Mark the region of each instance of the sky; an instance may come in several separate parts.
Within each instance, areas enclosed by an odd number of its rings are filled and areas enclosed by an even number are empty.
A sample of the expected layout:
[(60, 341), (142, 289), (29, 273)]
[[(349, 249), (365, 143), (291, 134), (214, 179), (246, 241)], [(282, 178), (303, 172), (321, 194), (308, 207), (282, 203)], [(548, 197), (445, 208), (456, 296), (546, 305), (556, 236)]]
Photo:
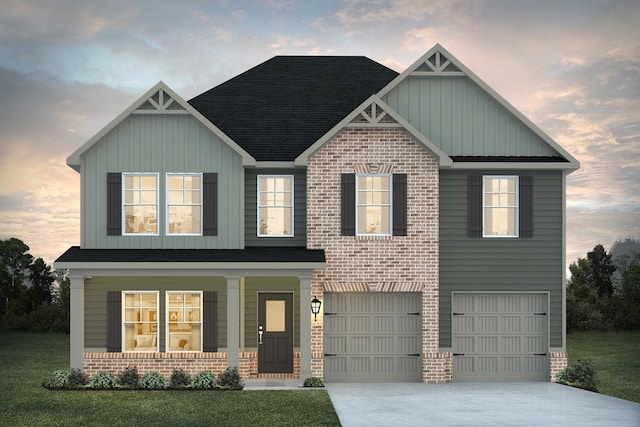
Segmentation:
[(17, 237), (30, 246), (30, 253), (50, 264), (69, 247), (80, 243), (80, 176), (66, 165), (66, 158), (161, 79), (187, 100), (276, 55), (364, 55), (401, 73), (438, 42), (581, 162), (581, 169), (567, 177), (567, 265), (602, 243), (608, 251), (614, 242), (629, 236), (640, 239), (640, 3), (636, 0), (430, 0), (299, 0), (226, 1), (222, 0), (0, 0), (0, 238)]

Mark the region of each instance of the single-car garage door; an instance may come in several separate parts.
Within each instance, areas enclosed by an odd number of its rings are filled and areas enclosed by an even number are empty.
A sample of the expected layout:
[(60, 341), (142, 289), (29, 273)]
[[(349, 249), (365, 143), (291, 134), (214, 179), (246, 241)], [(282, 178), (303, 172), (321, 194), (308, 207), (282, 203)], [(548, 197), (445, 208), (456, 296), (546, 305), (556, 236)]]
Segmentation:
[(375, 293), (325, 293), (324, 324), (324, 381), (329, 382), (406, 382), (421, 381), (421, 293), (391, 293), (377, 292)]
[(549, 381), (548, 337), (548, 293), (453, 293), (452, 310), (453, 377), (454, 381)]

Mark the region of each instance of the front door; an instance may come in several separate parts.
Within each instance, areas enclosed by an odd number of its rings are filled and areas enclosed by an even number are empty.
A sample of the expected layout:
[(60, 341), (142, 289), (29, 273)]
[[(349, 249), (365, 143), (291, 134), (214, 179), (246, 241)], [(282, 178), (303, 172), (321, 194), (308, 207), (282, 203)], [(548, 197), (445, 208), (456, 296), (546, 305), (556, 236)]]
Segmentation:
[(258, 373), (293, 373), (293, 293), (258, 293)]

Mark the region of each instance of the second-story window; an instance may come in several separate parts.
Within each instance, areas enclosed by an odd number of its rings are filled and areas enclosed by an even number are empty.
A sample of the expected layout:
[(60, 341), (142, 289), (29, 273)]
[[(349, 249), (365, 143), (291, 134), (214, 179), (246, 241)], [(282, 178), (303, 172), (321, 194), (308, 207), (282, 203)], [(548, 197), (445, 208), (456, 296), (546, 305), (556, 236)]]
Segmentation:
[(202, 235), (202, 174), (174, 174), (167, 174), (167, 235)]
[(391, 189), (391, 175), (378, 174), (380, 175), (357, 175), (356, 187), (357, 197), (356, 207), (357, 235), (391, 235), (392, 206)]
[(262, 175), (257, 177), (258, 193), (258, 198), (257, 233), (259, 237), (291, 237), (294, 235), (293, 230), (294, 195), (293, 191), (294, 187), (293, 176)]
[(519, 184), (517, 176), (483, 176), (483, 233), (484, 237), (518, 237), (518, 192)]
[(130, 173), (123, 174), (124, 182), (123, 188), (124, 198), (124, 222), (125, 234), (143, 234), (158, 235), (157, 215), (158, 207), (158, 174), (142, 173), (140, 174)]

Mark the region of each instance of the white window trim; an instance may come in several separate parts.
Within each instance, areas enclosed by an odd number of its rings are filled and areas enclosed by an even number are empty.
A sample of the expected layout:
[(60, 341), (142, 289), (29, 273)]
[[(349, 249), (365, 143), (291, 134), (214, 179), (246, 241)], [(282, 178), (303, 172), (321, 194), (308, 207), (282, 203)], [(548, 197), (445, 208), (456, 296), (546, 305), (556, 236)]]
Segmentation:
[[(121, 295), (121, 331), (121, 346), (122, 352), (129, 353), (142, 353), (145, 351), (126, 350), (126, 325), (128, 324), (126, 320), (126, 294), (155, 294), (156, 298), (156, 352), (159, 352), (160, 340), (159, 327), (160, 321), (159, 291), (144, 291), (128, 290), (126, 291), (122, 291)], [(133, 322), (134, 324), (140, 322)]]
[[(203, 319), (204, 315), (203, 298), (203, 291), (175, 290), (171, 291), (165, 291), (165, 352), (170, 353), (199, 353), (203, 352), (203, 342), (204, 332)], [(172, 294), (199, 294), (200, 304), (200, 318), (199, 322), (200, 328), (200, 341), (199, 346), (200, 350), (190, 350), (186, 351), (170, 350), (170, 342), (169, 319), (169, 296)]]
[[(356, 236), (393, 236), (393, 174), (377, 174), (369, 173), (367, 174), (356, 174), (355, 195), (355, 213), (356, 219), (355, 223), (356, 231)], [(377, 177), (389, 177), (389, 223), (388, 225), (389, 233), (359, 233), (359, 206), (386, 206), (388, 205), (376, 204), (361, 204), (358, 202), (359, 198), (359, 187), (358, 185), (360, 177), (368, 177), (366, 176)]]
[[(203, 173), (184, 173), (172, 172), (170, 173), (166, 173), (165, 182), (165, 212), (166, 218), (164, 222), (165, 224), (165, 232), (166, 236), (171, 237), (198, 236), (203, 236), (204, 221), (203, 214)], [(169, 221), (170, 217), (169, 210), (170, 203), (169, 202), (169, 177), (172, 176), (200, 176), (200, 182), (200, 233), (169, 233)], [(196, 206), (194, 205), (182, 205), (185, 206)]]
[[(280, 238), (284, 237), (288, 238), (295, 237), (295, 226), (294, 222), (295, 212), (295, 198), (294, 175), (258, 175), (256, 181), (257, 188), (256, 189), (256, 233), (257, 237), (266, 238)], [(260, 180), (263, 178), (286, 178), (290, 179), (291, 185), (290, 184), (291, 200), (291, 233), (287, 234), (260, 234), (260, 207), (261, 209), (260, 200)]]
[[(519, 196), (520, 189), (519, 188), (519, 176), (515, 175), (484, 175), (482, 182), (482, 216), (483, 238), (519, 238), (519, 213), (520, 209)], [(485, 208), (486, 210), (485, 201), (486, 197), (485, 182), (486, 179), (515, 179), (515, 202), (515, 206), (514, 230), (515, 234), (511, 235), (502, 235), (486, 234), (485, 227)]]
[[(153, 236), (158, 236), (160, 233), (160, 212), (159, 208), (160, 198), (160, 192), (159, 173), (141, 172), (122, 172), (122, 184), (121, 189), (122, 205), (121, 209), (122, 233), (123, 236), (134, 236), (138, 237)], [(156, 202), (155, 206), (156, 210), (156, 233), (127, 233), (126, 218), (126, 206), (130, 206), (126, 202), (126, 176), (155, 176), (156, 180)]]

